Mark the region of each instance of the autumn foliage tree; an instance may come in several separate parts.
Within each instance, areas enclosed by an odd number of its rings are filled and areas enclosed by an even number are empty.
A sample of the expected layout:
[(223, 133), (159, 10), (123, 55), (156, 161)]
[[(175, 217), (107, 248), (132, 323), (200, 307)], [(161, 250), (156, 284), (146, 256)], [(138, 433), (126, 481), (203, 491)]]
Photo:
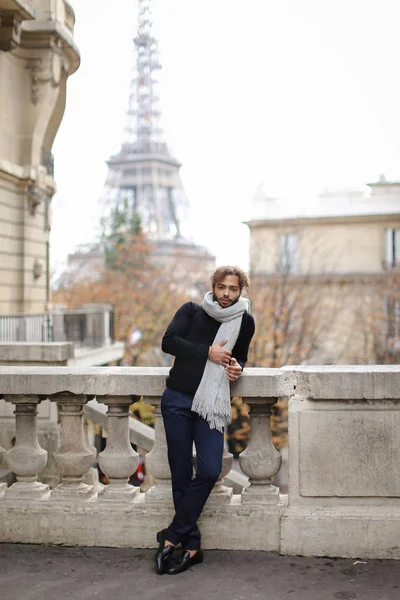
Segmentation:
[[(321, 348), (328, 331), (340, 309), (338, 293), (329, 281), (322, 281), (310, 275), (295, 276), (286, 269), (281, 272), (261, 277), (253, 277), (250, 294), (251, 308), (256, 324), (256, 333), (250, 347), (248, 366), (278, 368), (288, 365), (299, 365), (315, 361), (320, 363), (324, 361)], [(234, 399), (234, 425), (232, 429), (232, 447), (237, 453), (245, 447), (249, 436), (250, 424), (247, 407), (243, 405), (240, 400)], [(287, 444), (287, 400), (279, 397), (271, 421), (273, 443), (279, 448)]]
[(62, 302), (70, 308), (79, 308), (88, 303), (109, 304), (113, 306), (115, 313), (115, 338), (126, 343), (126, 349), (124, 363), (128, 365), (164, 365), (164, 358), (160, 349), (161, 339), (168, 323), (179, 305), (188, 299), (183, 281), (181, 286), (175, 276), (174, 264), (159, 266), (154, 259), (154, 246), (141, 228), (139, 216), (125, 204), (117, 206), (103, 222), (103, 232), (101, 242), (104, 252), (104, 266), (90, 279), (77, 281), (56, 291), (54, 295), (55, 302)]
[(374, 278), (366, 278), (363, 283), (364, 293), (359, 293), (355, 311), (355, 330), (360, 341), (359, 345), (362, 351), (358, 351), (351, 361), (357, 364), (398, 364), (400, 360), (400, 272), (396, 267)]
[(400, 359), (400, 273), (397, 269), (393, 269), (384, 279), (384, 283), (380, 290), (379, 299), (375, 305), (377, 310), (373, 315), (371, 321), (371, 327), (373, 335), (374, 359), (379, 364), (398, 364)]

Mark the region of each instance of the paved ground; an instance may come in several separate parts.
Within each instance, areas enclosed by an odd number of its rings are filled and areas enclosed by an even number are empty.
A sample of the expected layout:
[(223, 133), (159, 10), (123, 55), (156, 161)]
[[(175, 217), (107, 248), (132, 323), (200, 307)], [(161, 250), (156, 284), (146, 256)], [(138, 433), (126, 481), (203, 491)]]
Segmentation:
[(153, 565), (153, 551), (129, 549), (48, 547), (31, 545), (0, 544), (0, 600), (57, 600), (61, 599), (80, 600), (153, 600), (157, 599), (185, 600), (189, 599), (224, 600), (400, 600), (400, 561), (387, 561), (370, 560), (354, 564), (356, 560), (344, 559), (285, 557), (270, 553), (250, 552), (205, 551), (205, 562), (180, 575), (174, 576), (154, 574)]

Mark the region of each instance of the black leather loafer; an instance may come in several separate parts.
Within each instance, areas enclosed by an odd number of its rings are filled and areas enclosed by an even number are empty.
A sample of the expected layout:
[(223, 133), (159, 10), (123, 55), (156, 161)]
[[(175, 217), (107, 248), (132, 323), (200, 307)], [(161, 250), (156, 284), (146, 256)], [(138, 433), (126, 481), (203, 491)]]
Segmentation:
[(200, 548), (191, 558), (189, 551), (185, 551), (180, 557), (175, 560), (171, 561), (166, 571), (169, 574), (177, 574), (181, 573), (185, 571), (190, 567), (197, 564), (203, 562), (203, 553)]
[(165, 534), (167, 530), (165, 529), (157, 533), (157, 542), (159, 543), (159, 547), (155, 555), (155, 561), (157, 573), (161, 574), (165, 573), (169, 565), (170, 559), (176, 547), (169, 545), (165, 546)]

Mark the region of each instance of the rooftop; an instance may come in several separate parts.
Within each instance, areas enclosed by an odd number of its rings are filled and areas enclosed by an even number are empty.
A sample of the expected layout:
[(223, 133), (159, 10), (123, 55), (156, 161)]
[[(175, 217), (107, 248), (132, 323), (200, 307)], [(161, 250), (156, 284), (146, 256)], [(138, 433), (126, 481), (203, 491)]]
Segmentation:
[(301, 198), (291, 198), (269, 197), (262, 188), (258, 189), (252, 198), (252, 210), (250, 223), (257, 221), (273, 221), (295, 219), (322, 218), (328, 218), (400, 214), (400, 181), (387, 181), (382, 175), (378, 182), (369, 183), (363, 188), (350, 188), (334, 190), (328, 189), (320, 193), (317, 197), (305, 199)]

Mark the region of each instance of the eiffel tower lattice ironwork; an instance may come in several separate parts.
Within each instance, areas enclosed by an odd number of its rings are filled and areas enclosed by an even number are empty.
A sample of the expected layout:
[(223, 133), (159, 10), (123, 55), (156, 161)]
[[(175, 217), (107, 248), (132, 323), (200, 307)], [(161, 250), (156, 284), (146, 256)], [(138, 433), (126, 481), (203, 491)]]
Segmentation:
[(109, 169), (107, 180), (107, 187), (115, 192), (115, 199), (124, 201), (139, 214), (144, 231), (156, 240), (180, 239), (182, 235), (179, 212), (186, 213), (187, 203), (179, 173), (181, 165), (171, 154), (165, 141), (161, 124), (161, 114), (158, 90), (158, 73), (161, 68), (157, 40), (153, 34), (151, 11), (151, 0), (138, 0), (138, 30), (134, 40), (136, 55), (136, 72), (131, 82), (125, 139), (118, 154), (111, 157), (107, 162)]

